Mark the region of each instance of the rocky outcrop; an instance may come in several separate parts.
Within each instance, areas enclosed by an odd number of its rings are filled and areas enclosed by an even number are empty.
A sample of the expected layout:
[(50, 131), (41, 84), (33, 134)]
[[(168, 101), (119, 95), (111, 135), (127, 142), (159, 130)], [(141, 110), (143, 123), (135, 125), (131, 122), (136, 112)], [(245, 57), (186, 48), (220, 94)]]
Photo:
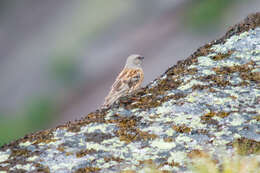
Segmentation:
[(244, 21), (229, 29), (225, 36), (200, 48), (192, 55), (185, 60), (170, 68), (160, 77), (131, 95), (120, 98), (111, 108), (94, 112), (89, 114), (81, 120), (51, 129), (28, 135), (23, 138), (4, 146), (0, 150), (0, 171), (29, 172), (119, 172), (125, 170), (140, 170), (146, 162), (152, 162), (161, 170), (172, 172), (188, 172), (187, 168), (193, 156), (205, 150), (219, 159), (223, 154), (230, 155), (234, 152), (234, 145), (243, 148), (243, 154), (254, 156), (260, 149), (260, 12), (247, 17)]

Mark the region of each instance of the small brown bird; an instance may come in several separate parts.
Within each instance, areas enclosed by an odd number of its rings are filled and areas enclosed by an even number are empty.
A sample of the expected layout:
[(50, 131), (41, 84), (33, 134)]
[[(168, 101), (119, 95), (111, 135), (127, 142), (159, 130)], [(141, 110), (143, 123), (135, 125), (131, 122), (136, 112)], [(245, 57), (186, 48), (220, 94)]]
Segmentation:
[(111, 89), (108, 95), (105, 99), (105, 101), (103, 105), (102, 104), (102, 108), (106, 108), (110, 106), (120, 97), (128, 94), (134, 91), (140, 87), (144, 77), (144, 74), (142, 69), (142, 65), (144, 58), (142, 56), (134, 54), (135, 55), (130, 55), (127, 59), (126, 64), (124, 68), (120, 74), (119, 74), (111, 88)]

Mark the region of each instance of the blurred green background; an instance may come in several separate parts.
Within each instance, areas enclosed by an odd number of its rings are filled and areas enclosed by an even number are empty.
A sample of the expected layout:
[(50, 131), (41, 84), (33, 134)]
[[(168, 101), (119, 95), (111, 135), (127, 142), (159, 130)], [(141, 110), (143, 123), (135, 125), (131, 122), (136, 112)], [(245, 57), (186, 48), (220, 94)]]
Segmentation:
[(52, 127), (70, 120), (75, 120), (98, 108), (101, 104), (116, 76), (124, 64), (127, 56), (133, 53), (145, 55), (145, 78), (144, 85), (158, 76), (179, 60), (184, 59), (200, 46), (223, 35), (228, 27), (240, 21), (250, 13), (258, 11), (260, 6), (260, 1), (256, 0), (243, 1), (239, 0), (169, 0), (159, 1), (155, 0), (131, 1), (112, 0), (108, 1), (104, 0), (55, 1), (51, 0), (29, 0), (25, 1), (17, 0), (1, 0), (0, 5), (0, 146), (26, 134)]

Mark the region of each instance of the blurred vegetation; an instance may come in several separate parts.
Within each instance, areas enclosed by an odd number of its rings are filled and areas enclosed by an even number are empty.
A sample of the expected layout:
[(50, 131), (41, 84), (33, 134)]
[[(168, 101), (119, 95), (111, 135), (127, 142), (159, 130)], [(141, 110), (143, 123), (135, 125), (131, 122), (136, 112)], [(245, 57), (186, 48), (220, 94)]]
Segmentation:
[(186, 26), (187, 25), (193, 30), (200, 31), (204, 31), (212, 29), (217, 26), (226, 13), (225, 14), (225, 10), (229, 9), (233, 3), (237, 2), (237, 0), (193, 0), (187, 9), (185, 19)]
[[(123, 11), (129, 9), (132, 2), (126, 2), (118, 0), (112, 0), (109, 4), (104, 0), (100, 1), (82, 1), (80, 6), (76, 7), (64, 24), (56, 26), (57, 32), (53, 38), (55, 46), (50, 52), (48, 59), (49, 65), (48, 73), (50, 80), (50, 87), (55, 86), (51, 89), (52, 96), (37, 97), (25, 102), (27, 104), (21, 106), (24, 110), (18, 110), (18, 113), (11, 112), (6, 114), (0, 112), (0, 146), (13, 140), (21, 137), (28, 133), (31, 133), (37, 130), (41, 130), (49, 125), (57, 115), (58, 110), (56, 100), (62, 93), (58, 92), (61, 90), (69, 92), (80, 84), (79, 82), (86, 82), (82, 80), (83, 75), (80, 67), (79, 56), (84, 49), (88, 41), (97, 37), (100, 31), (104, 30), (106, 25), (108, 25), (121, 15)], [(13, 9), (22, 2), (18, 1), (9, 1), (5, 0), (0, 2), (0, 8), (8, 12)], [(0, 11), (0, 19), (3, 12), (4, 11)], [(38, 2), (30, 2), (36, 4)], [(22, 3), (25, 7), (27, 5)], [(58, 91), (56, 83), (58, 85)]]
[(260, 171), (260, 166), (258, 162), (256, 157), (251, 157), (241, 156), (237, 154), (233, 155), (235, 156), (222, 158), (223, 163), (220, 167), (214, 159), (207, 157), (194, 159), (193, 165), (192, 166), (192, 170), (196, 173), (259, 173)]
[(19, 115), (1, 115), (0, 113), (0, 146), (11, 141), (23, 136), (28, 133), (35, 132), (33, 131), (39, 130), (45, 127), (55, 118), (54, 114), (55, 110), (53, 102), (50, 98), (46, 97), (36, 97), (29, 101), (28, 102), (25, 106), (24, 110), (22, 112), (16, 113)]
[(81, 74), (79, 69), (79, 64), (76, 59), (71, 58), (76, 56), (74, 56), (69, 54), (68, 55), (64, 55), (56, 56), (53, 58), (52, 57), (52, 61), (50, 65), (50, 76), (62, 84), (62, 86), (70, 86), (79, 82), (80, 80)]
[[(259, 173), (260, 171), (260, 164), (255, 155), (255, 157), (240, 156), (238, 153), (234, 153), (234, 155), (230, 156), (223, 156), (223, 158), (221, 158), (221, 164), (215, 159), (205, 152), (202, 155), (192, 158), (192, 163), (188, 169), (189, 172), (200, 173)], [(159, 167), (150, 161), (150, 163), (145, 164), (144, 168), (139, 171), (138, 172), (148, 173), (163, 173), (168, 171), (164, 171), (160, 170), (160, 165)], [(130, 169), (129, 170), (123, 171), (121, 172), (124, 173), (138, 173)]]
[[(51, 96), (40, 96), (29, 99), (22, 107), (24, 108), (17, 113), (10, 115), (4, 115), (0, 113), (0, 146), (13, 140), (20, 138), (26, 134), (31, 133), (38, 130), (41, 130), (49, 126), (51, 121), (52, 123), (54, 119), (59, 117), (55, 115), (58, 111), (57, 103), (54, 102), (55, 98), (60, 94), (56, 93)], [(80, 81), (80, 77), (79, 64), (77, 60), (70, 58), (74, 56), (69, 54), (62, 56), (57, 56), (52, 59), (55, 59), (51, 62), (49, 72), (50, 70), (50, 76), (56, 80), (62, 87), (72, 87), (76, 85)]]

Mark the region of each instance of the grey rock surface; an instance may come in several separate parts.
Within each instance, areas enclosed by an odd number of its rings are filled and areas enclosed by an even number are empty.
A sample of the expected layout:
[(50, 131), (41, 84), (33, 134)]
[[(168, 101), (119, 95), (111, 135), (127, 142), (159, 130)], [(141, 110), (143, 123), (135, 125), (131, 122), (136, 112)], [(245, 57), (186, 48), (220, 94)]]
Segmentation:
[(141, 170), (145, 162), (152, 162), (161, 170), (172, 172), (189, 172), (188, 168), (193, 154), (205, 151), (219, 159), (222, 155), (230, 155), (234, 152), (233, 143), (246, 148), (246, 155), (255, 156), (260, 149), (260, 12), (247, 17), (244, 21), (234, 26), (220, 39), (201, 47), (192, 55), (185, 60), (170, 68), (160, 77), (131, 95), (120, 98), (111, 108), (94, 112), (89, 114), (81, 120), (56, 127), (56, 128), (43, 131), (28, 135), (23, 138), (4, 146), (0, 150), (0, 171), (51, 172), (119, 172), (125, 170)]

